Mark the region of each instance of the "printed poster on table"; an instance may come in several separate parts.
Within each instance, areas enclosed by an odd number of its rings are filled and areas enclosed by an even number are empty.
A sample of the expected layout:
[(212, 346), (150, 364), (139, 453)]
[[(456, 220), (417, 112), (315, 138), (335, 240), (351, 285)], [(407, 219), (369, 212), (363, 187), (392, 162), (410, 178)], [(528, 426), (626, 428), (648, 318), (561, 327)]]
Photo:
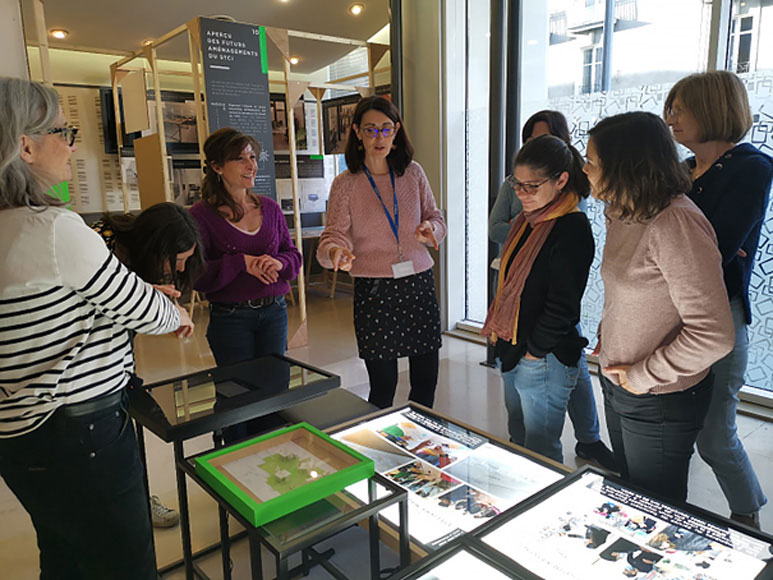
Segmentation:
[(255, 138), (261, 146), (254, 191), (276, 200), (271, 106), (269, 90), (265, 30), (261, 27), (245, 24), (200, 18), (201, 37), (208, 119), (210, 132), (226, 127), (232, 127)]
[[(561, 474), (538, 463), (492, 443), (487, 438), (451, 423), (408, 408), (373, 419), (337, 433), (332, 436), (375, 461), (375, 470), (409, 491), (409, 532), (413, 539), (429, 549), (436, 549), (457, 537), (476, 528), (505, 510), (561, 478)], [(399, 520), (397, 505), (383, 511), (386, 518), (396, 524)], [(366, 497), (366, 488), (359, 483), (349, 489), (359, 497)]]
[(773, 555), (770, 544), (732, 529), (707, 521), (614, 483), (595, 473), (586, 473), (567, 486), (483, 537), (484, 541), (541, 578), (560, 580), (623, 580), (753, 580), (772, 577), (762, 572)]
[(500, 572), (475, 556), (466, 551), (461, 551), (433, 568), (428, 572), (417, 579), (420, 580), (469, 580), (473, 579), (498, 580), (507, 580), (509, 577)]

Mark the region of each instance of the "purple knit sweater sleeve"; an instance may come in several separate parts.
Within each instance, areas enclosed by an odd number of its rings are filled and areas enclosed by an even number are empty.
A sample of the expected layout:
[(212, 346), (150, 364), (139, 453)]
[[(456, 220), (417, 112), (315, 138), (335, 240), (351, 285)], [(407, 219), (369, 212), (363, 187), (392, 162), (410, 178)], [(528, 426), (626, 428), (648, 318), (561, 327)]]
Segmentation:
[[(206, 271), (196, 284), (196, 289), (205, 293), (209, 301), (224, 302), (237, 302), (271, 296), (281, 296), (289, 292), (289, 281), (296, 277), (301, 266), (302, 257), (290, 239), (284, 216), (277, 203), (268, 198), (262, 198), (263, 221), (259, 231), (253, 234), (240, 231), (203, 202), (199, 202), (191, 208), (191, 213), (197, 221), (201, 234), (206, 262)], [(258, 256), (268, 254), (283, 263), (278, 282), (266, 285), (246, 271), (245, 255)]]
[(196, 283), (196, 289), (207, 294), (218, 291), (228, 286), (237, 276), (241, 272), (247, 272), (244, 258), (244, 252), (236, 252), (225, 255), (218, 250), (216, 242), (218, 238), (218, 220), (224, 221), (225, 218), (220, 217), (200, 200), (191, 208), (190, 213), (197, 221), (204, 248), (206, 264), (206, 270)]

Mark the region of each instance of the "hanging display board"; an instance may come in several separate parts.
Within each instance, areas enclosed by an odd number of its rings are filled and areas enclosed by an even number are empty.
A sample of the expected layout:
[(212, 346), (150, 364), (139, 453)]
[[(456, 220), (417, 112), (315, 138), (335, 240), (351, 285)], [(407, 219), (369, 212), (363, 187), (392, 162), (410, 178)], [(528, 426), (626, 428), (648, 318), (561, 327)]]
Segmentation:
[[(98, 213), (123, 210), (120, 168), (117, 155), (105, 153), (105, 137), (102, 119), (102, 104), (98, 88), (59, 85), (55, 87), (59, 95), (62, 109), (68, 122), (79, 129), (76, 141), (77, 148), (71, 158), (72, 178), (69, 182), (69, 191), (73, 210), (82, 214)], [(141, 206), (136, 186), (129, 191), (130, 210), (137, 210)]]
[(262, 147), (258, 162), (258, 171), (255, 181), (255, 192), (276, 199), (272, 125), (265, 34), (263, 27), (203, 18), (199, 18), (200, 23), (204, 76), (207, 99), (207, 114), (210, 132), (226, 127), (232, 127), (255, 138)]

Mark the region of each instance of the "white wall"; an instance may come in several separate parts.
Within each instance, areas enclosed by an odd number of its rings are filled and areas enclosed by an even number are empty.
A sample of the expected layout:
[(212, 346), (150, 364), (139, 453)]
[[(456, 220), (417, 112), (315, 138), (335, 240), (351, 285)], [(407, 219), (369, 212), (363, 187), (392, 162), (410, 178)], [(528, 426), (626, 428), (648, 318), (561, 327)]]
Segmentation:
[(6, 76), (29, 79), (29, 75), (19, 0), (0, 0), (0, 20), (3, 24), (0, 30), (0, 70), (0, 76)]

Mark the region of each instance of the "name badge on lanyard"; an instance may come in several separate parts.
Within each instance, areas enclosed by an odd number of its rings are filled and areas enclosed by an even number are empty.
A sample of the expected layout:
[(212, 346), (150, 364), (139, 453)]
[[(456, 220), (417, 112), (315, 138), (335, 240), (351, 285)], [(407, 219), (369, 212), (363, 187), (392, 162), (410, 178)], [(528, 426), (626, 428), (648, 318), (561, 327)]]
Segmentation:
[(415, 270), (412, 260), (405, 260), (401, 248), (399, 236), (399, 210), (395, 186), (395, 179), (394, 172), (390, 166), (389, 171), (393, 194), (394, 218), (390, 214), (386, 206), (371, 174), (367, 167), (363, 164), (364, 171), (374, 192), (378, 198), (381, 204), (397, 243), (398, 257), (398, 261), (392, 264), (393, 278), (401, 278), (415, 274)]

